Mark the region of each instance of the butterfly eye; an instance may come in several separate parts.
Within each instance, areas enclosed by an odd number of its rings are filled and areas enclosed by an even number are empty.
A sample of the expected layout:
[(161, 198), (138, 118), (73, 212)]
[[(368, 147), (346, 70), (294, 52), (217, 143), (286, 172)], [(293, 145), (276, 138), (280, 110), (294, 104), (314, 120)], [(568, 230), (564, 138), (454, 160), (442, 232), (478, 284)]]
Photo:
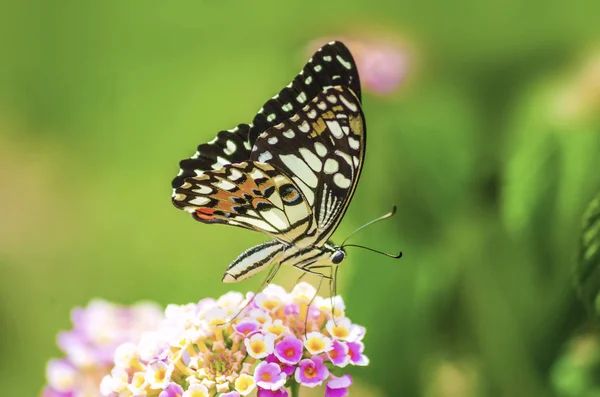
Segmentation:
[(331, 257), (331, 262), (334, 264), (338, 264), (342, 262), (345, 257), (345, 253), (342, 251), (336, 251)]

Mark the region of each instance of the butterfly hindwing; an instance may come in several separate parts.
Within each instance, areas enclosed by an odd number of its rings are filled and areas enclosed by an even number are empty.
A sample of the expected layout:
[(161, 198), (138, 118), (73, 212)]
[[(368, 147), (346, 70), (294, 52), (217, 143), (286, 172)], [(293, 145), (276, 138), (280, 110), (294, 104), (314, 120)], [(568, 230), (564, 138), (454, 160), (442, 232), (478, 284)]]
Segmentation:
[(227, 165), (218, 170), (208, 171), (199, 176), (187, 178), (182, 186), (175, 190), (174, 203), (181, 208), (187, 210), (197, 219), (208, 223), (219, 222), (263, 232), (278, 240), (289, 243), (313, 227), (313, 217), (311, 209), (297, 186), (291, 179), (269, 164), (249, 161)]
[(357, 97), (347, 87), (331, 87), (319, 94), (296, 114), (278, 125), (270, 128), (258, 138), (252, 150), (251, 160), (267, 163), (274, 166), (292, 179), (302, 192), (315, 217), (316, 230), (303, 236), (305, 241), (294, 241), (301, 246), (312, 245), (327, 241), (339, 223), (350, 201), (358, 181), (364, 160), (366, 132), (363, 114)]

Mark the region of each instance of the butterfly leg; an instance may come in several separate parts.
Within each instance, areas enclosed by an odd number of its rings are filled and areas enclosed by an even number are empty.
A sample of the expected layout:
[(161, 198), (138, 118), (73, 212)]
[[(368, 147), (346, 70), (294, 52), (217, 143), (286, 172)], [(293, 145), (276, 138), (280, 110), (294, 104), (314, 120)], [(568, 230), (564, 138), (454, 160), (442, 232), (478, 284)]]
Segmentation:
[(236, 314), (236, 315), (227, 321), (218, 326), (224, 326), (230, 323), (236, 319), (254, 300), (257, 294), (259, 293), (270, 283), (277, 273), (281, 266), (281, 263), (278, 263), (273, 266), (257, 291), (252, 297)]
[(309, 263), (308, 265), (299, 266), (295, 265), (293, 266), (304, 272), (300, 277), (298, 281), (299, 281), (307, 274), (312, 274), (316, 275), (320, 277), (318, 286), (315, 293), (308, 304), (304, 327), (305, 327), (305, 336), (306, 334), (309, 313), (310, 311), (310, 307), (317, 295), (321, 287), (323, 279), (329, 279), (331, 284), (332, 277), (331, 273), (329, 276), (322, 273), (313, 271), (313, 269), (317, 269), (326, 268), (332, 269), (332, 266), (328, 265), (316, 266), (311, 267)]
[(330, 275), (328, 276), (318, 272), (311, 272), (305, 268), (301, 269), (308, 273), (317, 274), (324, 278), (329, 279), (329, 283), (331, 306), (331, 316), (336, 326), (336, 321), (334, 313), (335, 313), (334, 298), (337, 293), (337, 276), (338, 266), (326, 265), (316, 266), (310, 267), (310, 269), (321, 269), (323, 268), (330, 269)]

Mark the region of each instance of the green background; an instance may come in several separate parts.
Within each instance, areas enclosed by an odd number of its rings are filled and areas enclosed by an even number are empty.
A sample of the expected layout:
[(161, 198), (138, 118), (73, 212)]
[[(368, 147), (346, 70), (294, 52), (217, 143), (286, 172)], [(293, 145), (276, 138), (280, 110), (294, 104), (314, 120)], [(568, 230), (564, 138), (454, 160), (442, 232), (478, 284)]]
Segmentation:
[[(26, 1), (0, 3), (0, 383), (3, 395), (35, 396), (43, 384), (46, 359), (60, 354), (54, 343), (58, 330), (70, 328), (69, 311), (96, 296), (127, 304), (144, 298), (162, 303), (186, 303), (232, 290), (255, 290), (261, 277), (233, 286), (219, 283), (225, 267), (243, 250), (266, 239), (260, 235), (232, 227), (201, 225), (172, 207), (170, 184), (180, 159), (192, 154), (197, 144), (212, 139), (216, 131), (250, 121), (257, 109), (291, 79), (307, 59), (306, 44), (325, 36), (393, 36), (410, 48), (412, 62), (402, 87), (391, 98), (364, 94), (369, 140), (364, 171), (353, 201), (335, 238), (338, 242), (354, 228), (398, 205), (397, 216), (358, 235), (354, 242), (389, 251), (404, 250), (404, 258), (397, 261), (359, 250), (352, 251), (340, 270), (341, 289), (352, 321), (367, 326), (366, 350), (372, 365), (353, 372), (363, 391), (352, 395), (417, 396), (598, 396), (598, 341), (571, 284), (577, 256), (582, 214), (600, 184), (600, 88), (600, 71), (583, 73), (587, 61), (600, 55), (599, 1), (397, 2), (304, 1), (292, 4), (273, 1)], [(568, 91), (589, 111), (557, 120), (557, 104)], [(296, 273), (283, 272), (276, 281), (290, 287)]]

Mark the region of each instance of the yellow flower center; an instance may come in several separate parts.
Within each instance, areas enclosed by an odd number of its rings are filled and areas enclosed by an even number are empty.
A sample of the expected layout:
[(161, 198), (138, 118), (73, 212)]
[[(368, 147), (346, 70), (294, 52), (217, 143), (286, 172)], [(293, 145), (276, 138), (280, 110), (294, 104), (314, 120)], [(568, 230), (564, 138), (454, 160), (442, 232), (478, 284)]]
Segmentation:
[(309, 351), (318, 351), (323, 350), (325, 346), (323, 341), (319, 339), (315, 338), (313, 338), (309, 340), (308, 345), (307, 347)]
[(270, 311), (274, 309), (279, 306), (277, 301), (265, 301), (264, 303), (264, 307), (268, 310)]
[(347, 338), (349, 334), (349, 332), (347, 328), (340, 326), (334, 326), (332, 330), (333, 335), (338, 338)]
[(284, 330), (284, 327), (280, 325), (275, 325), (268, 327), (268, 331), (278, 336), (282, 334)]
[(284, 353), (286, 357), (290, 358), (294, 356), (295, 351), (294, 349), (290, 347), (285, 350)]
[(306, 377), (310, 379), (310, 378), (314, 378), (316, 376), (316, 372), (315, 368), (311, 367), (306, 367), (304, 371)]
[(142, 386), (145, 380), (144, 378), (144, 374), (141, 372), (136, 372), (133, 376), (131, 384), (136, 388), (138, 388)]
[(240, 393), (244, 393), (254, 388), (255, 383), (254, 378), (246, 374), (242, 374), (236, 379), (235, 384), (235, 389)]
[(154, 378), (156, 382), (162, 382), (165, 380), (166, 374), (166, 369), (162, 368), (161, 368), (157, 370), (154, 375)]
[(257, 340), (250, 342), (250, 347), (252, 351), (256, 354), (261, 354), (265, 352), (266, 352), (266, 347), (263, 341)]

